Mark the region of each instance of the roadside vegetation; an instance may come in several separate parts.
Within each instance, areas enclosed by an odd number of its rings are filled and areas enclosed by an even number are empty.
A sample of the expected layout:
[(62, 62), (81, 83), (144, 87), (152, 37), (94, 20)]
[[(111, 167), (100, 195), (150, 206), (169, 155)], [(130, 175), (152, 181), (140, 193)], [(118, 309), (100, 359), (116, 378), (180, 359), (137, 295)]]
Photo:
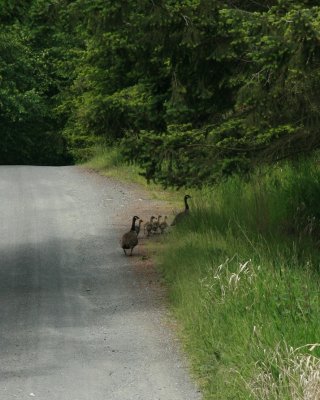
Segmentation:
[(178, 206), (181, 206), (181, 197), (177, 191), (172, 189), (164, 189), (161, 185), (153, 182), (148, 183), (143, 175), (143, 169), (134, 163), (130, 163), (125, 159), (119, 146), (110, 146), (103, 144), (98, 144), (90, 150), (91, 157), (87, 157), (88, 159), (84, 162), (80, 162), (79, 164), (84, 167), (98, 172), (102, 175), (114, 178), (129, 183), (137, 184), (148, 190), (153, 198), (158, 199), (167, 200), (173, 202)]
[(318, 316), (320, 311), (319, 246), (319, 213), (317, 204), (320, 200), (319, 191), (319, 167), (311, 160), (296, 167), (285, 165), (265, 170), (246, 181), (241, 178), (231, 179), (214, 188), (193, 193), (192, 212), (185, 224), (177, 227), (168, 240), (164, 239), (164, 246), (157, 259), (168, 284), (171, 302), (181, 327), (180, 333), (192, 361), (192, 366), (207, 399), (303, 400), (320, 398), (320, 351), (318, 347), (320, 323)]
[(87, 160), (83, 165), (107, 176), (113, 176), (120, 179), (124, 180), (133, 181), (136, 183), (144, 184), (146, 180), (139, 176), (140, 169), (136, 166), (131, 166), (126, 163), (120, 152), (118, 147), (110, 147), (102, 145), (96, 145), (92, 150), (92, 157)]

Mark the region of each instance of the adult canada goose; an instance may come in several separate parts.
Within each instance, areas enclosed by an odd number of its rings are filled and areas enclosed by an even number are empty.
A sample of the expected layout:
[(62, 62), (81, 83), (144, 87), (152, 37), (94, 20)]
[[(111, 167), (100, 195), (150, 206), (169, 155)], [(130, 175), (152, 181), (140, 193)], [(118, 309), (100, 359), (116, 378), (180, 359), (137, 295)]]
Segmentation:
[(138, 237), (140, 232), (141, 226), (141, 225), (143, 221), (142, 219), (139, 219), (139, 222), (137, 226), (135, 226), (135, 230), (137, 234)]
[(145, 224), (144, 227), (144, 231), (145, 235), (147, 231), (147, 236), (149, 236), (152, 230), (153, 222), (153, 220), (156, 218), (153, 216), (151, 216), (150, 221)]
[(124, 234), (122, 237), (121, 247), (122, 247), (126, 256), (126, 250), (130, 249), (131, 250), (130, 255), (132, 255), (133, 248), (138, 244), (138, 237), (135, 228), (136, 228), (135, 225), (136, 220), (140, 218), (138, 216), (134, 216), (132, 220), (132, 223), (130, 231)]
[(175, 217), (172, 223), (171, 222), (171, 226), (173, 226), (177, 224), (181, 223), (181, 222), (189, 213), (190, 212), (188, 203), (188, 199), (192, 198), (191, 197), (190, 195), (185, 195), (184, 198), (185, 209), (181, 212), (178, 213)]
[(152, 226), (152, 230), (155, 234), (156, 233), (159, 227), (160, 221), (160, 220), (162, 217), (163, 216), (159, 215), (156, 221), (153, 222)]
[(167, 216), (165, 216), (164, 219), (164, 221), (160, 223), (159, 228), (161, 232), (162, 235), (167, 228), (168, 226), (167, 220)]

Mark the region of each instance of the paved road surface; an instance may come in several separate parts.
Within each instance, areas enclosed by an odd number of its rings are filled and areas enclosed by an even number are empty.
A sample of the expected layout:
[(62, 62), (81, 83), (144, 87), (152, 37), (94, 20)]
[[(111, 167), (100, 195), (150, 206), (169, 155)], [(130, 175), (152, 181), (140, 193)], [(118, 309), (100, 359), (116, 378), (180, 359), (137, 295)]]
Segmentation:
[(128, 189), (95, 175), (86, 173), (75, 167), (0, 166), (0, 400), (23, 399), (56, 400), (188, 400), (198, 399), (199, 395), (189, 380), (183, 363), (177, 353), (175, 344), (163, 323), (161, 307), (153, 298), (150, 288), (141, 286), (128, 258), (124, 257), (119, 248), (118, 242), (119, 232), (124, 231), (115, 215), (128, 208), (133, 195)]

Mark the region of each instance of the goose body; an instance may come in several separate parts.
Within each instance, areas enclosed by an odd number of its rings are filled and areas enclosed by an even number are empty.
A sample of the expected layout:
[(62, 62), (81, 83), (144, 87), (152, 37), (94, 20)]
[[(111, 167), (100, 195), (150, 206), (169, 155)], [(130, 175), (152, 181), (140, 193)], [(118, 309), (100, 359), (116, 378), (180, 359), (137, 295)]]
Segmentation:
[(135, 223), (138, 218), (140, 217), (134, 216), (132, 220), (132, 223), (130, 231), (126, 233), (122, 236), (121, 246), (126, 256), (126, 250), (131, 250), (130, 255), (132, 255), (132, 252), (134, 248), (138, 243), (138, 235), (137, 235)]
[(188, 203), (188, 199), (192, 197), (189, 195), (185, 195), (184, 198), (185, 209), (181, 212), (178, 213), (175, 217), (172, 223), (170, 224), (173, 226), (180, 223), (189, 215), (190, 211)]

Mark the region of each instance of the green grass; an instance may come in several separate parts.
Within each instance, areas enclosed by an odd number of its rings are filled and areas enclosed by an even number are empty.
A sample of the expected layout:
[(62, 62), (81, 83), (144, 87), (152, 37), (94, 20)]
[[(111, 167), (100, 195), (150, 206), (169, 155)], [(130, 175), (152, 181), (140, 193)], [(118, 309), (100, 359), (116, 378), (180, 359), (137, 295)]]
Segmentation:
[[(320, 368), (320, 349), (309, 345), (319, 342), (320, 322), (319, 252), (320, 234), (320, 176), (318, 164), (315, 159), (298, 163), (298, 167), (289, 164), (266, 169), (258, 173), (249, 180), (235, 177), (213, 188), (192, 191), (191, 214), (184, 224), (177, 227), (164, 238), (156, 258), (168, 287), (170, 302), (175, 316), (179, 323), (179, 332), (189, 357), (192, 370), (207, 400), (243, 399), (270, 400), (320, 399), (320, 384), (318, 375)], [(117, 149), (97, 156), (88, 166), (100, 171), (107, 169), (106, 174), (119, 178), (141, 183), (137, 175), (138, 170), (126, 165), (121, 159)], [(177, 199), (175, 192), (164, 192), (165, 196)], [(151, 190), (155, 193), (160, 189), (154, 185)], [(178, 195), (181, 203), (181, 191)]]
[(90, 160), (83, 164), (84, 166), (95, 170), (102, 173), (106, 176), (111, 176), (121, 180), (130, 181), (143, 185), (145, 184), (144, 178), (139, 175), (140, 169), (135, 165), (130, 165), (126, 164), (122, 157), (118, 148), (114, 147), (96, 146), (93, 152), (93, 156)]
[[(309, 355), (312, 362), (303, 364), (309, 347), (298, 348), (318, 342), (320, 329), (319, 252), (312, 238), (316, 233), (318, 207), (319, 173), (310, 163), (302, 164), (298, 170), (288, 166), (273, 169), (258, 175), (247, 182), (239, 178), (233, 178), (213, 189), (207, 189), (194, 195), (192, 214), (183, 226), (179, 226), (164, 245), (164, 250), (157, 258), (169, 287), (170, 299), (176, 316), (181, 323), (181, 334), (186, 349), (190, 356), (193, 370), (204, 392), (204, 399), (295, 399), (318, 398), (320, 391), (320, 383), (314, 370), (319, 370), (319, 350), (317, 346)], [(311, 385), (316, 381), (316, 392), (312, 392)], [(303, 387), (301, 379), (309, 382)], [(316, 221), (310, 227), (310, 220)], [(311, 391), (310, 398), (305, 394)]]
[(159, 185), (152, 182), (148, 183), (144, 177), (139, 174), (143, 171), (135, 164), (128, 164), (123, 158), (118, 148), (116, 147), (108, 147), (101, 145), (97, 145), (93, 151), (93, 155), (89, 160), (82, 164), (85, 167), (96, 171), (103, 175), (117, 179), (124, 182), (133, 183), (139, 185), (143, 188), (148, 190), (153, 198), (164, 200), (171, 200), (174, 202), (181, 202), (181, 195), (172, 190), (165, 190)]

